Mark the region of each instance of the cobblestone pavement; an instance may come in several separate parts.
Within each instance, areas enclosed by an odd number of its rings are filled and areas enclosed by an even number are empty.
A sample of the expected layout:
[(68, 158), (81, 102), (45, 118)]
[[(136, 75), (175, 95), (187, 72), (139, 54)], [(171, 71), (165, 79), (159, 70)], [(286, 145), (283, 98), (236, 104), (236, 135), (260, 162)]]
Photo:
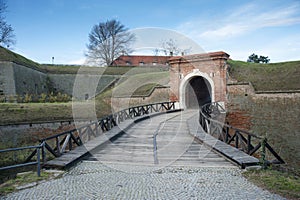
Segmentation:
[[(283, 199), (283, 198), (257, 187), (242, 177), (241, 170), (237, 168), (198, 167), (167, 167), (160, 169), (143, 171), (139, 168), (147, 168), (147, 166), (133, 166), (127, 165), (114, 167), (114, 165), (106, 166), (98, 162), (84, 161), (66, 173), (60, 178), (43, 183), (31, 188), (19, 191), (2, 198), (5, 199), (127, 199), (223, 199)], [(131, 169), (130, 173), (128, 168)]]

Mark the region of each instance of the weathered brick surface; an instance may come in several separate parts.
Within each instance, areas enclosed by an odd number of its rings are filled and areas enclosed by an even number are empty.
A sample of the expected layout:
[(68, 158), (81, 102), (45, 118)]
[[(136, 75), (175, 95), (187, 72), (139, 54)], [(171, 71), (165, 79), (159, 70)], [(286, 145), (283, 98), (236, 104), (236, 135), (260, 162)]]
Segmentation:
[(190, 81), (188, 80), (184, 80), (185, 77), (192, 73), (199, 72), (198, 74), (204, 74), (212, 80), (214, 84), (214, 101), (221, 101), (226, 102), (226, 73), (227, 67), (225, 62), (230, 56), (224, 52), (213, 52), (215, 53), (201, 54), (179, 57), (175, 57), (170, 60), (171, 69), (170, 70), (170, 91), (171, 89), (170, 100), (172, 101), (179, 100), (180, 94), (183, 91), (180, 91), (180, 84), (182, 84), (182, 81)]
[(290, 168), (299, 169), (300, 163), (300, 151), (298, 147), (300, 142), (299, 137), (300, 129), (300, 125), (297, 119), (300, 118), (300, 93), (270, 94), (257, 94), (250, 92), (249, 86), (243, 84), (241, 85), (234, 85), (228, 86), (227, 121), (229, 121), (231, 125), (251, 132), (258, 135), (267, 137), (268, 141), (275, 150), (285, 161)]

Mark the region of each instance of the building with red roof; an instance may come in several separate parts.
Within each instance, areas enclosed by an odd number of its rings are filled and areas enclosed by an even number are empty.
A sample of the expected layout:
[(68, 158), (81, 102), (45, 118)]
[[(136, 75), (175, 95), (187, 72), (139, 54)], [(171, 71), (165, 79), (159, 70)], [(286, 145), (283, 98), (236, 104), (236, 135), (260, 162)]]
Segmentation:
[(123, 55), (121, 56), (120, 56), (115, 60), (111, 63), (111, 66), (145, 66), (143, 65), (152, 66), (157, 66), (155, 65), (162, 66), (168, 66), (169, 64), (169, 60), (171, 56), (154, 56), (136, 55)]

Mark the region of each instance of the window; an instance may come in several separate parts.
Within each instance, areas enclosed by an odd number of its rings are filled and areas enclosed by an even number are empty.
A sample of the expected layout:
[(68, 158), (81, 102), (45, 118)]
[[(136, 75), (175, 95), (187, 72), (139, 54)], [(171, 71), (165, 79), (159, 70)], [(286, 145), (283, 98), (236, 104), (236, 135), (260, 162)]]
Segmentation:
[(128, 61), (126, 61), (126, 65), (128, 66), (132, 64)]

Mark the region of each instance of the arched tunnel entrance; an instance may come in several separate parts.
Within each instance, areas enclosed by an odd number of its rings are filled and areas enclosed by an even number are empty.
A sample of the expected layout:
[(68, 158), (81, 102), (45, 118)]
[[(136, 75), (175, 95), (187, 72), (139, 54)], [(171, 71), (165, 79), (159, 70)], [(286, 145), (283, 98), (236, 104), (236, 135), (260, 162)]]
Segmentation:
[(198, 109), (203, 105), (212, 101), (212, 91), (210, 83), (203, 77), (201, 76), (196, 76), (192, 78), (191, 78), (186, 86), (185, 93), (185, 103), (186, 108), (194, 109)]

